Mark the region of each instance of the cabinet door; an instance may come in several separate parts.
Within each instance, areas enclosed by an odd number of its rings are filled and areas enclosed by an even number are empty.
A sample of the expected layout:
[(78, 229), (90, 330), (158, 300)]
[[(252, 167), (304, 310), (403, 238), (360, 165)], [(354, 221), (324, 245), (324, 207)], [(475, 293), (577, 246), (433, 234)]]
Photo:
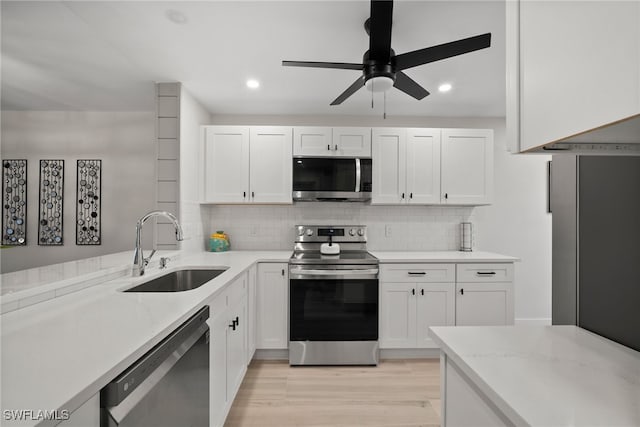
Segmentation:
[(514, 324), (513, 298), (512, 291), (512, 283), (504, 282), (489, 282), (487, 283), (458, 283), (456, 286), (456, 306), (455, 310), (456, 320), (456, 325), (461, 326), (477, 326), (510, 325)]
[(372, 196), (371, 204), (398, 204), (405, 203), (406, 199), (406, 130), (398, 128), (374, 128), (372, 131), (372, 165), (373, 169)]
[(349, 127), (341, 127), (337, 128), (333, 128), (332, 137), (333, 148), (336, 155), (343, 156), (364, 157), (368, 158), (372, 156), (371, 145), (371, 128)]
[(255, 203), (292, 203), (292, 127), (252, 127), (250, 133), (250, 158), (249, 162), (250, 174), (250, 193), (251, 201)]
[(257, 299), (257, 340), (256, 349), (288, 349), (288, 326), (287, 322), (288, 294), (288, 263), (259, 263), (258, 268)]
[(227, 319), (229, 323), (227, 330), (227, 379), (226, 386), (227, 400), (232, 402), (241, 383), (247, 368), (246, 361), (246, 333), (247, 327), (246, 306), (247, 302), (246, 295), (229, 307)]
[(392, 283), (381, 283), (380, 288), (379, 330), (380, 348), (416, 348), (416, 294), (415, 283)]
[(204, 171), (204, 201), (214, 203), (241, 203), (249, 200), (249, 127), (234, 127), (211, 126), (205, 128), (204, 155), (205, 166)]
[(441, 201), (448, 204), (463, 205), (478, 205), (491, 203), (493, 188), (493, 131), (484, 129), (442, 129), (441, 158)]
[(256, 329), (257, 325), (256, 318), (256, 298), (257, 276), (257, 265), (254, 265), (249, 268), (247, 280), (248, 280), (247, 299), (247, 329), (246, 333), (247, 339), (247, 365), (251, 362), (256, 348)]
[(455, 325), (455, 283), (419, 283), (417, 286), (417, 325), (416, 340), (418, 348), (438, 348), (437, 344), (431, 339), (428, 333), (429, 326), (448, 326)]
[(334, 155), (336, 152), (333, 145), (332, 136), (332, 128), (328, 127), (293, 127), (293, 156), (327, 156)]
[(519, 22), (520, 32), (519, 56), (513, 55), (512, 60), (520, 60), (521, 142), (521, 151), (581, 133), (640, 113), (640, 1), (520, 1)]
[(406, 200), (412, 204), (440, 204), (440, 144), (441, 133), (440, 129), (426, 129), (407, 129), (406, 150), (406, 191), (408, 195)]
[(210, 421), (211, 425), (222, 425), (227, 403), (227, 342), (228, 316), (226, 307), (227, 297), (225, 292), (223, 294), (215, 298), (210, 305), (210, 311), (212, 315), (207, 321), (210, 328)]

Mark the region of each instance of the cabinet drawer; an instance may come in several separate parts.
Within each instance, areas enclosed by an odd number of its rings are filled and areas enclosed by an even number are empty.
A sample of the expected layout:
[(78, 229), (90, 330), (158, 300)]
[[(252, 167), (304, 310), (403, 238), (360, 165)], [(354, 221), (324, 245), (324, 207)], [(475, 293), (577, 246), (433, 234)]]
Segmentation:
[(395, 282), (455, 282), (455, 266), (452, 264), (433, 264), (421, 263), (419, 264), (380, 264), (380, 278), (382, 281)]
[(481, 282), (509, 282), (513, 281), (513, 263), (488, 263), (486, 264), (457, 264), (457, 283)]

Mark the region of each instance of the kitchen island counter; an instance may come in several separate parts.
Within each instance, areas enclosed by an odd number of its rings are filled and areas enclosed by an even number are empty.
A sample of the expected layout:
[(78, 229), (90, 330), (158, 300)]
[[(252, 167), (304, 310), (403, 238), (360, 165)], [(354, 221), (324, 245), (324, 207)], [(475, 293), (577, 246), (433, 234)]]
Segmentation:
[(471, 425), (566, 426), (640, 426), (640, 353), (583, 329), (573, 326), (507, 326), (503, 327), (431, 327), (430, 334), (441, 347), (441, 382), (443, 426), (460, 425), (472, 419)]

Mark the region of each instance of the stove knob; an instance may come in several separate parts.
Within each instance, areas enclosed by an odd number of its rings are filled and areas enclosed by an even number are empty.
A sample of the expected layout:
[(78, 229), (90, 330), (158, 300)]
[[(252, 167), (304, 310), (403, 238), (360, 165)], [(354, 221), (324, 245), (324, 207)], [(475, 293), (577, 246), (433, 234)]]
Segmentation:
[(314, 234), (313, 229), (307, 229), (306, 231), (306, 235), (308, 236), (312, 236)]
[(364, 229), (358, 229), (358, 235), (360, 236), (364, 236), (365, 232)]
[(305, 233), (305, 232), (304, 228), (299, 228), (298, 233), (299, 236), (303, 236)]
[(356, 234), (356, 230), (352, 228), (349, 231), (349, 235), (351, 236), (355, 236)]

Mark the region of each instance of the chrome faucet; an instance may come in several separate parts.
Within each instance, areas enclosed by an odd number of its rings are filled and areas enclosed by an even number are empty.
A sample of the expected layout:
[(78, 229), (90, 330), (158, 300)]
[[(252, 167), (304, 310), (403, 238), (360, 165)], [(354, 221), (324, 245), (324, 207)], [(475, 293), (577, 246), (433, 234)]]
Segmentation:
[(142, 239), (142, 226), (150, 218), (158, 216), (163, 216), (169, 219), (175, 227), (176, 239), (178, 241), (183, 241), (183, 234), (182, 229), (176, 217), (169, 212), (156, 210), (157, 211), (152, 211), (146, 214), (137, 221), (136, 228), (136, 237), (134, 257), (132, 272), (132, 276), (140, 276), (144, 274), (145, 268), (156, 251), (154, 249), (148, 258), (144, 258), (141, 241)]

